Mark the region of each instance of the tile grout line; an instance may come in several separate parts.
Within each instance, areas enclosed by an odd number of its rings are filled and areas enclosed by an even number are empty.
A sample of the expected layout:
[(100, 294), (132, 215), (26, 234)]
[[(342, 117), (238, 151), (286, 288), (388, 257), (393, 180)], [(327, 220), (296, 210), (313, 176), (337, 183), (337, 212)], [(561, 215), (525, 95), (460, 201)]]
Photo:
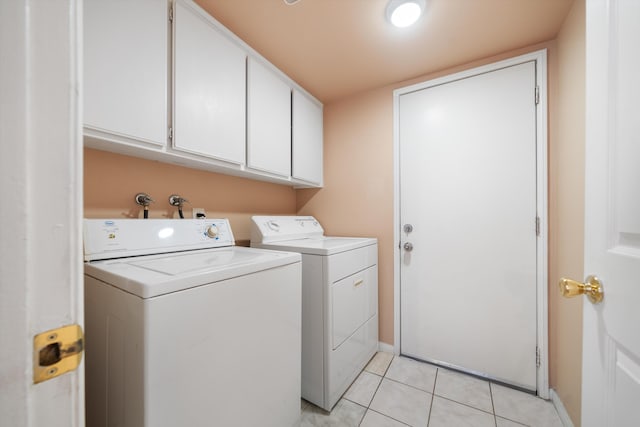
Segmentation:
[(384, 373), (383, 373), (382, 377), (385, 378), (388, 371), (390, 367), (393, 362), (393, 360), (397, 357), (394, 355), (392, 355), (392, 357), (387, 366), (385, 369)]
[[(496, 406), (494, 402), (493, 401), (493, 386), (494, 386), (493, 382), (489, 381), (489, 393), (491, 396), (491, 406), (493, 409), (493, 419), (494, 419), (496, 423), (496, 427), (498, 426), (498, 415), (496, 412)], [(520, 422), (521, 421), (512, 420), (511, 418), (503, 417), (505, 416), (500, 416), (500, 418), (510, 421), (523, 426), (528, 427), (527, 425)]]
[(411, 427), (411, 425), (407, 424), (404, 422), (390, 416), (381, 412), (377, 411), (373, 409), (367, 409), (369, 410), (385, 417), (393, 420), (404, 425)]
[[(489, 381), (490, 391), (491, 400), (493, 409), (495, 422), (497, 427), (497, 417), (498, 417), (496, 412), (495, 407), (493, 396), (493, 382)], [(501, 416), (501, 418), (523, 426), (524, 427), (531, 427), (519, 421), (513, 420), (515, 419), (508, 418), (505, 416)]]
[(446, 400), (471, 409), (490, 415), (496, 415), (492, 412), (487, 411), (462, 402), (460, 402), (451, 398), (439, 395), (433, 395), (441, 399)]
[(393, 378), (384, 377), (382, 378), (397, 384), (403, 385), (412, 389), (425, 393), (432, 394), (433, 396), (433, 393), (415, 386), (393, 379)]
[(497, 427), (497, 418), (493, 396), (493, 390), (491, 381), (488, 381), (490, 393), (491, 403), (494, 419), (494, 423), (496, 427)]
[[(396, 356), (392, 356), (391, 360), (388, 365), (383, 374), (380, 378), (380, 380), (367, 406), (366, 405), (366, 410), (362, 418), (358, 424), (358, 426), (360, 426), (366, 415), (366, 413), (370, 408), (372, 402), (382, 383), (382, 382), (385, 378), (386, 373), (388, 370), (395, 357)], [(365, 368), (361, 371), (360, 376), (363, 372), (367, 372), (374, 375), (378, 376), (380, 376), (375, 373), (374, 372), (366, 371), (366, 365)], [(371, 410), (378, 413), (378, 412), (371, 409)], [(385, 414), (380, 414), (383, 415)]]
[[(386, 377), (387, 373), (396, 356), (394, 355), (388, 364), (382, 376), (370, 371), (362, 370), (377, 376), (381, 378), (375, 391), (366, 409), (365, 414), (360, 421), (358, 425), (360, 426), (366, 415), (366, 412), (369, 410), (406, 426), (411, 427), (410, 425), (389, 415), (375, 410), (370, 407), (378, 391), (382, 384), (383, 380), (387, 379), (386, 380), (409, 387), (418, 391), (429, 393), (428, 391), (415, 387), (400, 381), (395, 380), (391, 378)], [(434, 393), (430, 393), (431, 395), (431, 405), (432, 405)], [(432, 391), (435, 390), (435, 379), (434, 384)], [(350, 401), (357, 404), (358, 403), (345, 398)], [(436, 379), (437, 377), (437, 367), (436, 369)]]
[(431, 400), (429, 408), (429, 414), (427, 422), (427, 427), (429, 426), (430, 421), (432, 413), (433, 405), (435, 394), (435, 390), (438, 378), (439, 368), (436, 368), (436, 373), (435, 377), (432, 391), (431, 395)]
[(484, 409), (479, 408), (470, 404), (459, 401), (453, 398), (442, 395), (436, 394), (435, 390), (437, 383), (437, 378), (439, 373), (441, 369), (448, 371), (446, 368), (437, 367), (436, 380), (434, 383), (433, 396), (455, 403), (462, 406), (494, 416), (494, 421), (497, 425), (495, 410), (491, 388), (491, 382), (485, 380), (489, 386), (491, 403), (492, 408), (490, 412)]

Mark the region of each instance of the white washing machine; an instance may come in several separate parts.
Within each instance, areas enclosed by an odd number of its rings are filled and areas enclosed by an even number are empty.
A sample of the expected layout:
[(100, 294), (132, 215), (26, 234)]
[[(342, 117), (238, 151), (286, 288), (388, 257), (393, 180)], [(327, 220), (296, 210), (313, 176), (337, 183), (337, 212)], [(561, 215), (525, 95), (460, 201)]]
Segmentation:
[(232, 231), (226, 219), (187, 220), (84, 220), (85, 267), (86, 405), (88, 426), (155, 427), (198, 426), (278, 427), (299, 425), (300, 412), (301, 280), (301, 254), (235, 247)]
[(255, 247), (302, 253), (302, 397), (327, 411), (331, 410), (378, 349), (378, 297), (377, 240), (373, 238), (327, 237), (318, 221), (310, 216), (253, 216), (252, 220), (251, 245)]

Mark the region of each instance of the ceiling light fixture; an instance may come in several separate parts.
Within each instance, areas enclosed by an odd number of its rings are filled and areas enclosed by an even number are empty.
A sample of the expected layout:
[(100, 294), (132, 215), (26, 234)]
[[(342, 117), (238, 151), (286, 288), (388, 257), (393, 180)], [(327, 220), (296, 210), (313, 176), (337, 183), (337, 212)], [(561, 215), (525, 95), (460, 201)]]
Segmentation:
[(404, 28), (412, 25), (419, 19), (424, 11), (426, 2), (425, 0), (390, 0), (387, 6), (386, 12), (387, 18), (393, 25), (400, 28)]

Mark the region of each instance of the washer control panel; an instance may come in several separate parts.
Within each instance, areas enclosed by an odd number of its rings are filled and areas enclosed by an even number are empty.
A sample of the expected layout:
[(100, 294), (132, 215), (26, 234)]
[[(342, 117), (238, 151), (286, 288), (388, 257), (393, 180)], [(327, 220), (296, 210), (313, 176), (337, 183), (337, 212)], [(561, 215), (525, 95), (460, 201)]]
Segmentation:
[(85, 260), (109, 259), (120, 257), (173, 252), (187, 250), (212, 248), (230, 246), (235, 244), (233, 234), (228, 219), (149, 219), (145, 220), (137, 219), (84, 219), (84, 244)]
[(219, 232), (218, 228), (216, 224), (212, 224), (207, 227), (207, 231), (206, 233), (207, 237), (217, 239), (219, 239)]

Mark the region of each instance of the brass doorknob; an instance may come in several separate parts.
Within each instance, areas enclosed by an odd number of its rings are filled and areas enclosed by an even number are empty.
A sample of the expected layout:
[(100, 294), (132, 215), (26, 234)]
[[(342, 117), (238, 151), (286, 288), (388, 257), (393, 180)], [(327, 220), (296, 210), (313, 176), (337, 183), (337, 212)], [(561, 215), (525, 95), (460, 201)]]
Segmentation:
[(559, 283), (559, 286), (562, 296), (568, 298), (577, 296), (582, 294), (586, 294), (590, 301), (594, 304), (602, 302), (604, 296), (604, 292), (602, 284), (596, 276), (591, 275), (586, 278), (585, 283), (581, 283), (567, 278), (562, 278)]

